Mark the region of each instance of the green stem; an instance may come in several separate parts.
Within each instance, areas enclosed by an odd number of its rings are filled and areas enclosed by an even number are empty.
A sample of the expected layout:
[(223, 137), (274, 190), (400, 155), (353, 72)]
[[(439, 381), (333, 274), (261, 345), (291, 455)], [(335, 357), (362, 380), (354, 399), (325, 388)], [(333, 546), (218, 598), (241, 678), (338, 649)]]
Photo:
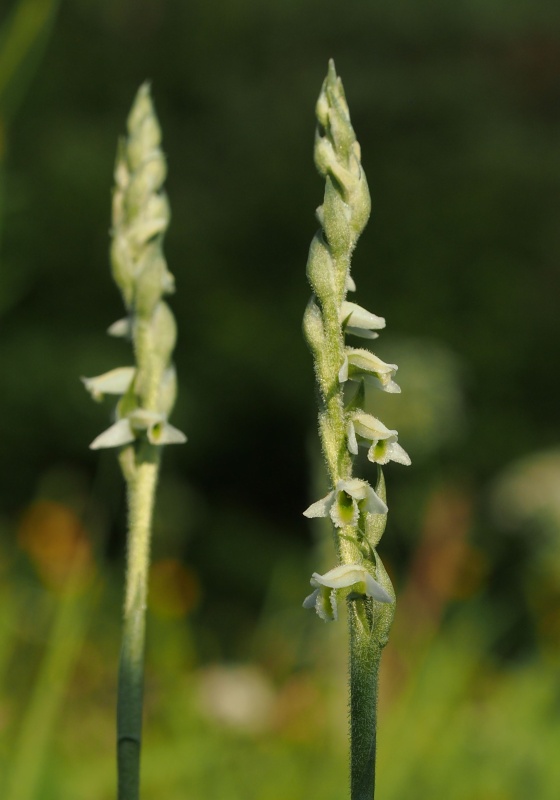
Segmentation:
[(140, 765), (143, 697), (145, 625), (145, 615), (150, 555), (150, 542), (153, 510), (161, 449), (144, 443), (139, 447), (134, 474), (128, 478), (129, 528), (128, 535), (126, 588), (121, 652), (118, 681), (117, 720), (118, 800), (139, 800)]
[(350, 676), (350, 730), (351, 748), (350, 752), (351, 800), (373, 800), (375, 788), (376, 739), (377, 713), (378, 677), (382, 649), (375, 634), (365, 627), (354, 605), (350, 600), (349, 607), (350, 658), (349, 672)]

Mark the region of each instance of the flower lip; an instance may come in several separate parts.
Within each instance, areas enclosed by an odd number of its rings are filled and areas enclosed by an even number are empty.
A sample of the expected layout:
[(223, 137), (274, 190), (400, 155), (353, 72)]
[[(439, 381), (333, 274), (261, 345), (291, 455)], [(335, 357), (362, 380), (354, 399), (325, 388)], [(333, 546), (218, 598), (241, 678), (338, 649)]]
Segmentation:
[(186, 436), (179, 430), (167, 422), (167, 418), (165, 414), (144, 409), (137, 409), (129, 415), (129, 417), (132, 428), (141, 431), (146, 431), (147, 437), (151, 444), (157, 445), (170, 444), (177, 444), (186, 442)]

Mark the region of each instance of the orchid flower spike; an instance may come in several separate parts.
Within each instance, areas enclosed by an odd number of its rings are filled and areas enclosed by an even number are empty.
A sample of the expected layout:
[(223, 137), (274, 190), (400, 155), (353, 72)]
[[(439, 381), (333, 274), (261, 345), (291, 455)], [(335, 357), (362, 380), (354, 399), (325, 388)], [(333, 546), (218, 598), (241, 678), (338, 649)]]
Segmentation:
[(122, 800), (134, 800), (139, 797), (144, 663), (145, 622), (154, 506), (163, 445), (185, 443), (186, 436), (168, 422), (177, 395), (177, 381), (172, 359), (177, 333), (174, 316), (164, 297), (174, 291), (174, 282), (163, 253), (163, 240), (170, 218), (169, 206), (163, 187), (166, 171), (166, 162), (160, 146), (161, 132), (151, 99), (149, 85), (145, 83), (138, 91), (128, 119), (128, 136), (120, 142), (114, 176), (111, 254), (112, 273), (125, 305), (126, 316), (110, 326), (107, 333), (131, 341), (136, 363), (132, 366), (117, 368), (96, 377), (81, 379), (93, 398), (100, 401), (106, 394), (118, 396), (113, 424), (91, 442), (91, 449), (118, 448), (119, 461), (127, 487), (128, 523), (121, 656), (118, 674), (117, 709), (117, 747), (118, 797)]
[(128, 315), (109, 327), (108, 334), (132, 339), (137, 362), (135, 366), (118, 368), (96, 377), (82, 379), (90, 394), (99, 401), (105, 394), (120, 395), (115, 422), (90, 444), (92, 449), (124, 446), (144, 441), (154, 445), (184, 443), (187, 437), (167, 422), (176, 398), (176, 379), (171, 357), (176, 338), (176, 324), (171, 310), (163, 298), (174, 290), (174, 279), (167, 267), (162, 246), (170, 215), (168, 202), (162, 186), (166, 173), (166, 162), (160, 147), (161, 133), (152, 103), (148, 85), (144, 84), (139, 90), (128, 121), (128, 138), (120, 143), (115, 171), (115, 188), (113, 196), (113, 221), (111, 255), (113, 277), (122, 294)]
[[(313, 357), (319, 400), (319, 432), (331, 491), (308, 507), (304, 513), (307, 518), (324, 517), (332, 521), (338, 566), (322, 575), (314, 572), (310, 582), (314, 590), (303, 602), (305, 608), (314, 608), (324, 621), (337, 619), (339, 600), (344, 596), (355, 602), (349, 602), (350, 656), (351, 796), (353, 800), (374, 797), (377, 690), (378, 664), (394, 617), (395, 597), (391, 582), (376, 549), (385, 528), (387, 509), (384, 479), (380, 466), (392, 461), (409, 465), (410, 459), (398, 442), (398, 433), (358, 406), (365, 405), (365, 385), (371, 385), (389, 394), (401, 392), (394, 378), (398, 365), (387, 363), (367, 349), (347, 346), (346, 335), (374, 341), (385, 327), (385, 320), (346, 298), (357, 289), (351, 273), (351, 256), (369, 217), (371, 202), (366, 178), (361, 163), (361, 150), (353, 129), (342, 83), (331, 60), (316, 106), (315, 164), (325, 183), (323, 202), (315, 214), (320, 226), (312, 240), (307, 261), (307, 276), (313, 293), (304, 313), (303, 329)], [(354, 476), (354, 463), (360, 444), (368, 448), (368, 460), (376, 464), (377, 475), (375, 490), (367, 480)], [(348, 391), (348, 382), (358, 384), (358, 392)]]

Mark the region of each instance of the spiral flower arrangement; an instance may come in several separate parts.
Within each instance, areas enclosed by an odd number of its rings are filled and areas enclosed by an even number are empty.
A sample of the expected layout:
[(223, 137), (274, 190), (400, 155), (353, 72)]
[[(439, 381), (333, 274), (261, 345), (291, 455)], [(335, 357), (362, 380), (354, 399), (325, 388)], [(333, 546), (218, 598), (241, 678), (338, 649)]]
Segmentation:
[(176, 339), (176, 321), (163, 297), (174, 291), (174, 279), (167, 266), (162, 247), (170, 216), (169, 204), (162, 187), (166, 176), (166, 162), (160, 146), (161, 132), (151, 99), (149, 85), (145, 84), (139, 89), (128, 119), (128, 137), (120, 142), (116, 161), (111, 256), (113, 277), (122, 294), (128, 316), (111, 325), (108, 333), (132, 340), (136, 365), (117, 368), (97, 377), (82, 379), (95, 400), (107, 394), (119, 396), (113, 424), (90, 444), (91, 449), (118, 447), (121, 467), (127, 484), (129, 524), (127, 546), (127, 567), (117, 705), (118, 800), (138, 800), (142, 720), (145, 623), (152, 520), (162, 445), (184, 443), (186, 436), (167, 421), (176, 400), (176, 376), (171, 357)]
[[(351, 122), (343, 87), (332, 60), (316, 106), (317, 128), (314, 153), (316, 167), (325, 180), (324, 202), (316, 212), (320, 227), (312, 240), (306, 269), (313, 293), (304, 314), (304, 332), (313, 356), (319, 397), (319, 433), (332, 491), (305, 510), (305, 516), (331, 518), (338, 564), (325, 574), (313, 573), (311, 580), (313, 591), (304, 601), (305, 608), (314, 608), (324, 621), (337, 620), (339, 601), (347, 600), (350, 631), (350, 694), (351, 800), (372, 800), (375, 784), (375, 763), (377, 679), (381, 650), (387, 641), (395, 606), (395, 592), (376, 549), (385, 528), (388, 510), (381, 466), (394, 461), (408, 466), (410, 459), (399, 443), (397, 431), (387, 428), (380, 420), (363, 410), (366, 385), (391, 393), (401, 392), (394, 380), (397, 365), (385, 363), (366, 348), (346, 345), (346, 336), (372, 341), (385, 326), (385, 320), (346, 298), (357, 289), (350, 270), (352, 253), (370, 215), (370, 194), (361, 162), (361, 152)], [(353, 462), (361, 447), (367, 447), (367, 459), (378, 467), (375, 485), (353, 475)]]

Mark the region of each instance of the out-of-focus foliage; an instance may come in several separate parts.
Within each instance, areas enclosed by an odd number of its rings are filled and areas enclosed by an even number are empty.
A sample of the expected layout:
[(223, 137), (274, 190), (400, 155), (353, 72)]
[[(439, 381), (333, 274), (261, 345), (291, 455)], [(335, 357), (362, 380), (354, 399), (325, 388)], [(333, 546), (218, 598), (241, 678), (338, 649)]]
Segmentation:
[[(345, 690), (345, 626), (319, 626), (299, 609), (298, 587), (287, 579), (294, 566), (287, 561), (276, 563), (262, 616), (245, 641), (243, 661), (202, 660), (191, 613), (198, 600), (198, 579), (176, 559), (156, 559), (152, 571), (146, 694), (146, 723), (143, 775), (145, 794), (170, 798), (302, 800), (312, 794), (334, 800), (346, 793)], [(388, 800), (406, 800), (421, 796), (443, 796), (459, 800), (494, 798), (522, 800), (529, 796), (554, 800), (560, 784), (556, 745), (560, 733), (557, 634), (542, 630), (533, 656), (515, 664), (496, 657), (493, 646), (504, 621), (473, 593), (484, 574), (478, 553), (466, 539), (469, 499), (454, 490), (431, 495), (420, 542), (401, 592), (395, 630), (383, 661), (380, 719), (379, 794)], [(96, 530), (94, 519), (86, 527), (77, 511), (79, 496), (73, 496), (73, 507), (57, 500), (37, 500), (22, 518), (17, 533), (18, 549), (3, 547), (0, 616), (0, 672), (4, 685), (0, 739), (2, 798), (109, 800), (114, 795), (113, 710), (115, 695), (114, 659), (118, 648), (118, 589), (89, 546)], [(456, 610), (441, 624), (452, 602)], [(51, 492), (58, 476), (51, 476)]]
[[(177, 283), (179, 401), (172, 422), (190, 433), (187, 447), (165, 454), (154, 541), (145, 761), (146, 796), (276, 800), (311, 796), (337, 799), (346, 792), (344, 625), (327, 630), (299, 609), (308, 587), (310, 536), (301, 512), (318, 493), (311, 491), (315, 409), (311, 363), (299, 327), (309, 292), (303, 272), (322, 189), (312, 165), (314, 104), (329, 57), (334, 57), (348, 94), (372, 195), (373, 215), (352, 267), (364, 305), (391, 321), (378, 355), (399, 365), (403, 392), (394, 408), (381, 411), (379, 396), (367, 400), (399, 434), (414, 463), (409, 471), (386, 468), (390, 514), (383, 548), (400, 596), (391, 649), (386, 653), (379, 755), (379, 795), (387, 800), (437, 796), (461, 800), (557, 798), (559, 594), (558, 581), (557, 457), (535, 455), (558, 447), (557, 300), (560, 293), (560, 18), (556, 0), (364, 3), (327, 0), (222, 0), (213, 4), (172, 0), (75, 0), (62, 4), (51, 30), (45, 19), (19, 51), (1, 48), (20, 64), (3, 139), (0, 276), (1, 470), (0, 737), (1, 797), (17, 787), (40, 800), (113, 797), (114, 686), (120, 609), (124, 517), (121, 480), (111, 455), (95, 458), (86, 447), (109, 416), (109, 406), (91, 406), (78, 379), (122, 361), (125, 345), (100, 334), (120, 313), (120, 300), (110, 280), (108, 257), (110, 196), (116, 141), (137, 86), (150, 78), (169, 164), (168, 194), (174, 212), (165, 252)], [(5, 33), (23, 7), (47, 9), (46, 0), (1, 6), (0, 27)]]
[[(0, 248), (2, 243), (2, 227), (6, 197), (4, 160), (5, 162), (10, 135), (10, 125), (22, 100), (39, 63), (51, 31), (58, 6), (58, 0), (19, 0), (13, 6), (5, 19), (0, 19)], [(0, 293), (0, 315), (17, 295), (18, 281), (2, 270), (2, 289)], [(0, 269), (2, 269), (2, 253), (0, 249)]]

